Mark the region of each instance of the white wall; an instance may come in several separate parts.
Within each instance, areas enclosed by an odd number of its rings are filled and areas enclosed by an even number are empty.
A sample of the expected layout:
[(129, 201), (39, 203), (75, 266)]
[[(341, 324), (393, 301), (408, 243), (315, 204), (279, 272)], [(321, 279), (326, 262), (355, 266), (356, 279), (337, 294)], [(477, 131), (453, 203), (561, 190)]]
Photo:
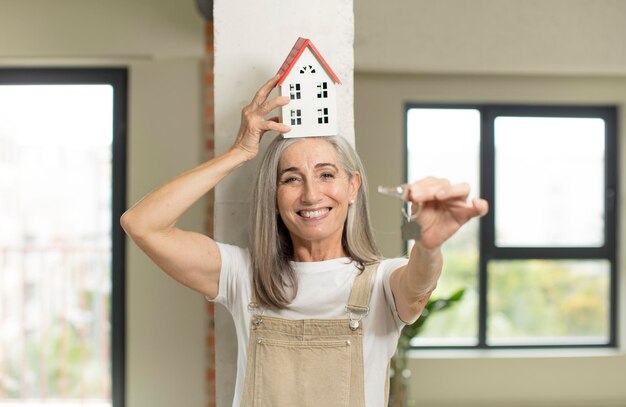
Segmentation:
[[(177, 2), (166, 0), (101, 1), (89, 0), (0, 0), (0, 66), (123, 66), (129, 68), (128, 199), (129, 205), (172, 176), (200, 162), (204, 154), (202, 127), (202, 64), (204, 49), (203, 23), (196, 11), (193, 1)], [(201, 296), (176, 284), (162, 273), (129, 240), (127, 249), (127, 406), (204, 406), (206, 303)], [(182, 227), (202, 231), (204, 224), (204, 209), (202, 203), (193, 208), (181, 221)]]
[[(215, 5), (215, 112), (216, 134), (215, 138), (216, 154), (222, 153), (231, 147), (238, 130), (241, 108), (249, 103), (257, 89), (277, 72), (298, 37), (310, 38), (342, 82), (337, 91), (339, 131), (348, 141), (354, 141), (353, 102), (353, 20), (352, 0), (285, 1), (277, 0), (250, 1), (242, 0), (216, 0)], [(216, 187), (215, 218), (215, 238), (220, 241), (248, 247), (247, 231), (251, 180), (255, 179), (258, 161), (240, 167)], [(218, 406), (230, 406), (234, 387), (236, 347), (234, 329), (230, 316), (223, 308), (216, 308), (216, 347)], [(277, 134), (270, 133), (264, 136), (264, 146)]]
[(484, 73), (623, 74), (626, 70), (626, 48), (623, 43), (626, 36), (626, 2), (619, 0), (441, 0), (434, 1), (423, 0), (360, 0), (355, 6), (356, 28), (355, 42), (356, 70), (374, 72)]
[(24, 60), (45, 58), (66, 59), (69, 63), (74, 58), (80, 59), (89, 58), (105, 61), (120, 57), (125, 57), (150, 59), (198, 57), (203, 53), (203, 40), (202, 21), (194, 6), (194, 1), (177, 2), (164, 0), (109, 0), (105, 1), (91, 0), (57, 0), (53, 1), (39, 0), (0, 0), (0, 57), (5, 61), (12, 58)]
[[(128, 407), (155, 406), (169, 407), (179, 405), (184, 398), (184, 405), (198, 407), (205, 405), (206, 310), (206, 302), (202, 296), (176, 283), (159, 270), (129, 239), (127, 246), (127, 401)], [(198, 61), (177, 59), (164, 62), (133, 63), (130, 67), (130, 89), (128, 177), (128, 204), (134, 203), (151, 190), (175, 175), (201, 162), (205, 146), (201, 129), (201, 68)], [(191, 208), (179, 222), (179, 226), (188, 230), (203, 231), (206, 213), (203, 201)]]

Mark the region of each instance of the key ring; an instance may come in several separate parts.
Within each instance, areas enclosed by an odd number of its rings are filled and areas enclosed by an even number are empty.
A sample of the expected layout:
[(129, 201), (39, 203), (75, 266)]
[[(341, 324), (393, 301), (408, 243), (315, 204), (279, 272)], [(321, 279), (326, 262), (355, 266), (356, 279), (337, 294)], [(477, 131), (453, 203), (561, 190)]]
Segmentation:
[[(421, 236), (421, 226), (416, 221), (423, 207), (423, 203), (420, 202), (415, 213), (409, 215), (404, 206), (404, 204), (401, 210), (402, 214), (406, 221), (401, 227), (402, 239), (406, 241), (409, 240), (419, 240)], [(396, 197), (405, 202), (406, 192), (409, 185), (407, 184), (401, 184), (395, 187), (378, 186), (378, 192), (387, 195)]]

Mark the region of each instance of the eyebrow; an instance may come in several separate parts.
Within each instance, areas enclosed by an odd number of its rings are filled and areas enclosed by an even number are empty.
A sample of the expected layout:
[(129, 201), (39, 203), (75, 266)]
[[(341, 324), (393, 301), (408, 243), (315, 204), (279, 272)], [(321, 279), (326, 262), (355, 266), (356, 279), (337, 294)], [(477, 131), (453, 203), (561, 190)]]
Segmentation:
[[(338, 171), (338, 167), (334, 164), (330, 163), (319, 163), (315, 165), (316, 170), (317, 169), (327, 167), (331, 167), (337, 171)], [(281, 176), (285, 173), (290, 172), (298, 172), (300, 171), (298, 167), (293, 167), (293, 166), (280, 171), (279, 176)]]

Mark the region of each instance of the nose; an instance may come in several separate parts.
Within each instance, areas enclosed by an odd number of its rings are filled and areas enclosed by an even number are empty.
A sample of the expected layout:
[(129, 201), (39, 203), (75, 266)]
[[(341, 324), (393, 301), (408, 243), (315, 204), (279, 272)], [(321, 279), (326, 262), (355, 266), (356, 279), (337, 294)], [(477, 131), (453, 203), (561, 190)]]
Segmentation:
[(312, 204), (316, 203), (320, 201), (322, 196), (321, 192), (320, 187), (317, 182), (308, 180), (307, 179), (304, 183), (301, 197), (301, 201), (306, 204)]

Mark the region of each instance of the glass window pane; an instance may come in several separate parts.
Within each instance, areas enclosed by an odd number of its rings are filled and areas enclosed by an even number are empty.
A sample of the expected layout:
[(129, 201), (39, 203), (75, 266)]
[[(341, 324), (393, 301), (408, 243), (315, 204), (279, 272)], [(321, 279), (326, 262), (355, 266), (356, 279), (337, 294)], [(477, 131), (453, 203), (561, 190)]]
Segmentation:
[(109, 85), (2, 85), (0, 89), (0, 226), (0, 375), (0, 405), (13, 400), (23, 406), (53, 400), (60, 405), (77, 404), (102, 407), (111, 406), (110, 321), (111, 266), (111, 218), (113, 88)]
[(605, 260), (499, 260), (488, 263), (488, 313), (487, 344), (495, 345), (606, 344), (609, 340), (609, 303), (610, 263)]
[[(479, 196), (479, 174), (480, 112), (474, 109), (445, 109), (415, 108), (408, 111), (407, 118), (408, 181), (414, 181), (427, 176), (448, 178), (452, 182), (466, 182), (470, 184), (473, 196)], [(445, 244), (444, 249), (445, 260), (443, 274), (432, 298), (447, 297), (461, 288), (466, 288), (464, 299), (452, 308), (433, 315), (428, 320), (419, 336), (413, 341), (413, 345), (473, 345), (477, 344), (478, 320), (478, 220), (472, 220)]]
[(528, 117), (497, 117), (495, 121), (495, 204), (496, 245), (500, 247), (601, 247), (604, 243), (604, 173), (605, 125), (603, 120), (598, 118)]

